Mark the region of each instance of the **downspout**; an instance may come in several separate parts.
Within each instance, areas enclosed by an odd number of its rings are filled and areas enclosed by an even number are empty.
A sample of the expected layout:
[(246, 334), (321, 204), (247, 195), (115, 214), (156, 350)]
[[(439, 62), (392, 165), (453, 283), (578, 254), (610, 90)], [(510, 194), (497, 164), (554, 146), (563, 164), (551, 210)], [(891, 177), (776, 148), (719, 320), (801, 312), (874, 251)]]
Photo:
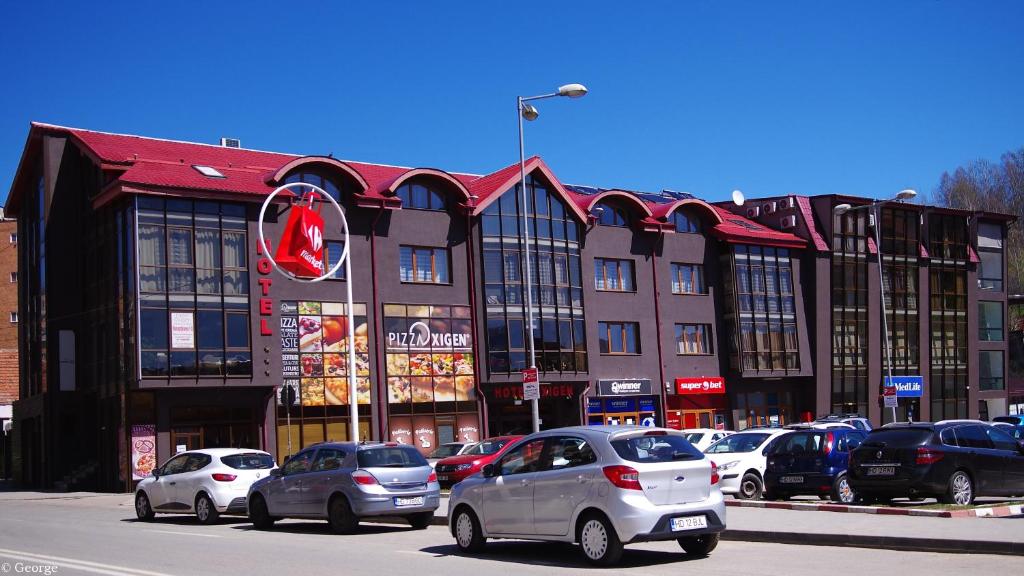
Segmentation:
[(375, 361), (377, 379), (382, 385), (377, 385), (378, 406), (383, 406), (383, 410), (379, 411), (378, 428), (380, 441), (388, 440), (386, 433), (388, 417), (388, 407), (386, 391), (386, 381), (381, 368), (381, 353), (379, 339), (383, 329), (382, 313), (379, 307), (378, 293), (376, 249), (375, 237), (377, 225), (385, 209), (383, 202), (381, 202), (377, 213), (372, 222), (370, 233), (371, 263), (372, 298), (373, 315), (375, 319), (374, 324), (374, 330), (378, 337), (374, 339), (376, 348)]
[(489, 435), (488, 426), (488, 412), (486, 398), (480, 385), (480, 366), (479, 357), (480, 343), (478, 339), (476, 297), (476, 279), (472, 245), (474, 237), (472, 231), (472, 208), (467, 205), (466, 214), (466, 251), (469, 282), (468, 289), (471, 312), (471, 333), (474, 344), (473, 365), (475, 380), (474, 384), (480, 404), (482, 408), (480, 412), (480, 434), (481, 440)]
[(657, 251), (660, 244), (663, 248), (664, 236), (664, 230), (659, 230), (657, 238), (652, 248), (651, 261), (652, 259), (652, 278), (654, 294), (655, 315), (658, 353), (659, 375), (659, 381), (658, 386), (661, 403), (661, 413), (663, 425), (667, 426), (667, 393), (665, 389), (665, 373), (663, 357), (662, 337), (662, 333), (660, 309), (660, 294), (657, 271)]

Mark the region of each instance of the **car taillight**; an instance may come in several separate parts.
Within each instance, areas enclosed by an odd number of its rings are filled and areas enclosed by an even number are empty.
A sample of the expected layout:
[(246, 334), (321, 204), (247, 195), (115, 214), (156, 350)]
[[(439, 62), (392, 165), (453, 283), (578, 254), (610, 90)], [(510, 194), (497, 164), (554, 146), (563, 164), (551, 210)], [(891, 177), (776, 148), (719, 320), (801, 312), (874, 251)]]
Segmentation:
[(231, 474), (217, 473), (213, 473), (212, 477), (215, 481), (224, 482), (230, 482), (234, 481), (238, 476)]
[(830, 454), (834, 446), (835, 436), (833, 432), (828, 432), (826, 436), (826, 442), (824, 446), (824, 452), (826, 456)]
[(437, 476), (436, 472), (432, 471), (428, 477), (428, 483), (437, 482)]
[(916, 464), (921, 465), (932, 464), (942, 459), (944, 455), (943, 453), (924, 446), (917, 447), (916, 460)]
[(607, 466), (603, 468), (603, 472), (610, 482), (617, 487), (623, 489), (642, 490), (639, 480), (639, 473), (634, 469), (627, 466), (616, 465), (614, 466)]
[(718, 483), (720, 479), (718, 472), (718, 468), (717, 464), (713, 461), (711, 461), (711, 485), (714, 485)]
[(378, 484), (377, 479), (370, 473), (364, 470), (356, 470), (350, 475), (355, 483), (361, 485), (373, 485)]

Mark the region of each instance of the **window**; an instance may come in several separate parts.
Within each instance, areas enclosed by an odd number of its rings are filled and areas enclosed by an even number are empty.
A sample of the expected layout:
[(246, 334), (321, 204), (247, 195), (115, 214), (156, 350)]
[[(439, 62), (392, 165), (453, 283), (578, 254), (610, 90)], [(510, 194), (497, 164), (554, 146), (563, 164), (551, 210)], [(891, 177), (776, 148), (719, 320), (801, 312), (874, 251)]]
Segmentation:
[(16, 245), (18, 242), (18, 236), (17, 232), (11, 232), (9, 237), (11, 245)]
[(447, 248), (437, 248), (406, 246), (400, 246), (400, 276), (402, 282), (442, 284), (450, 284), (449, 265), (449, 252)]
[(551, 469), (558, 469), (575, 467), (595, 463), (597, 459), (592, 447), (582, 439), (573, 437), (556, 437), (550, 439), (549, 447), (551, 462)]
[(421, 184), (404, 184), (396, 190), (396, 194), (402, 201), (402, 209), (432, 210), (443, 211), (447, 209), (445, 194)]
[(723, 284), (726, 292), (726, 301), (735, 311), (731, 326), (735, 335), (732, 340), (731, 361), (734, 366), (745, 371), (782, 371), (799, 370), (799, 348), (796, 328), (795, 305), (790, 254), (787, 249), (768, 247), (738, 245), (733, 249), (734, 268), (725, 255)]
[[(344, 243), (336, 241), (326, 241), (323, 258), (325, 266), (325, 272), (329, 271), (339, 262), (344, 250)], [(345, 280), (346, 267), (343, 265), (338, 267), (338, 270), (332, 274), (327, 278), (332, 279)]]
[(636, 291), (633, 264), (633, 260), (622, 260), (599, 258), (595, 258), (595, 290), (631, 292)]
[(639, 327), (638, 323), (628, 322), (598, 322), (599, 351), (603, 354), (640, 354)]
[(711, 343), (711, 326), (706, 324), (675, 324), (675, 332), (677, 347), (677, 354), (682, 355), (706, 355), (712, 353)]
[(930, 331), (930, 376), (931, 416), (934, 420), (964, 418), (968, 416), (967, 402), (968, 390), (967, 275), (967, 261), (963, 260), (933, 259), (929, 274), (929, 288), (931, 304)]
[(962, 260), (967, 260), (967, 218), (962, 216), (947, 214), (931, 214), (929, 218), (929, 253), (933, 259)]
[[(311, 184), (317, 186), (323, 190), (336, 201), (341, 203), (341, 193), (339, 188), (335, 182), (319, 173), (309, 172), (292, 173), (284, 179), (284, 183), (294, 183), (299, 182)], [(292, 193), (301, 193), (302, 190), (293, 188)]]
[(690, 213), (682, 209), (678, 209), (672, 214), (671, 221), (675, 227), (675, 231), (681, 233), (700, 233), (701, 229), (700, 220)]
[(509, 475), (542, 471), (549, 467), (543, 465), (542, 456), (545, 439), (541, 438), (524, 444), (514, 448), (502, 458), (499, 467), (501, 476)]
[(671, 272), (672, 292), (675, 294), (705, 294), (705, 282), (703, 265), (697, 264), (687, 264), (671, 263)]
[(15, 271), (11, 272), (10, 273), (10, 282), (15, 284), (18, 280), (18, 273)]
[(14, 311), (10, 311), (10, 322), (13, 323), (18, 323), (18, 312)]
[(1001, 302), (993, 302), (979, 301), (979, 338), (983, 341), (1000, 341), (1004, 340), (1003, 308)]
[(306, 450), (292, 458), (282, 466), (282, 472), (284, 476), (292, 475), (307, 472), (309, 469), (313, 459), (314, 451), (312, 450)]
[(596, 204), (593, 211), (597, 214), (599, 225), (610, 226), (625, 227), (629, 225), (629, 219), (625, 210), (615, 207), (603, 202)]
[(999, 251), (981, 250), (979, 253), (980, 262), (978, 266), (978, 285), (981, 290), (1003, 291), (1003, 254)]
[(979, 351), (979, 386), (982, 391), (991, 390), (1001, 390), (1005, 389), (1004, 373), (1004, 351)]

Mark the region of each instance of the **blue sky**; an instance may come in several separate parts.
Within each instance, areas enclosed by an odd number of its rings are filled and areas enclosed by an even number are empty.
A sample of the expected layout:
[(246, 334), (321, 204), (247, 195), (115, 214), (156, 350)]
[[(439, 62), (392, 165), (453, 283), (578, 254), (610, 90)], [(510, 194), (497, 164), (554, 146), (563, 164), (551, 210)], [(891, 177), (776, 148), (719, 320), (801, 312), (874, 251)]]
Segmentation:
[(38, 1), (9, 3), (0, 22), (0, 67), (6, 88), (0, 92), (0, 194), (6, 197), (31, 120), (150, 136), (215, 143), (221, 135), (240, 138), (245, 147), (485, 174), (518, 160), (514, 97), (549, 92), (562, 83), (583, 82), (591, 92), (583, 99), (540, 101), (541, 118), (526, 126), (527, 154), (541, 154), (563, 182), (650, 191), (666, 189), (690, 192), (709, 200), (723, 200), (737, 187), (749, 195), (839, 193), (883, 197), (909, 186), (930, 193), (944, 170), (1024, 146), (1024, 2), (909, 1), (903, 2), (286, 2), (58, 3)]

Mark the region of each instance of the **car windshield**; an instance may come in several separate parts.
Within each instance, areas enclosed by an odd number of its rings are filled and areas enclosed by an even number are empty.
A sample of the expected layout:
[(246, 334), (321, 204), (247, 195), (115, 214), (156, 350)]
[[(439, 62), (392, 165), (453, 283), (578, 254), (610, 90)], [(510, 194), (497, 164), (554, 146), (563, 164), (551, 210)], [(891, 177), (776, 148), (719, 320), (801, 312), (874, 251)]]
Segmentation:
[(429, 458), (444, 458), (458, 454), (459, 450), (463, 447), (459, 444), (447, 444), (439, 447), (429, 455)]
[(375, 447), (357, 450), (357, 461), (360, 468), (392, 467), (398, 468), (428, 466), (425, 458), (414, 448), (405, 446), (397, 447)]
[(651, 463), (668, 462), (682, 460), (699, 460), (703, 458), (703, 454), (689, 443), (684, 436), (672, 434), (649, 436), (636, 436), (629, 438), (614, 440), (610, 443), (619, 457), (625, 460), (641, 463)]
[(466, 455), (490, 455), (495, 453), (502, 449), (510, 440), (508, 439), (498, 439), (496, 440), (486, 440), (482, 441), (478, 444), (464, 453)]
[(772, 435), (769, 433), (738, 433), (726, 437), (711, 445), (705, 452), (709, 454), (716, 453), (740, 453), (751, 452), (755, 450), (766, 440)]
[(816, 432), (812, 433), (808, 432), (798, 432), (785, 435), (774, 443), (770, 453), (777, 454), (782, 454), (817, 453), (823, 450), (826, 443), (824, 433)]
[(874, 429), (868, 435), (862, 445), (872, 444), (875, 445), (883, 445), (891, 447), (910, 446), (915, 446), (923, 444), (931, 438), (933, 433), (932, 429), (918, 428), (906, 428), (904, 429)]
[(686, 433), (685, 436), (687, 440), (691, 443), (695, 444), (700, 442), (705, 435), (706, 434), (700, 433)]
[(223, 464), (234, 469), (243, 470), (270, 469), (274, 467), (274, 460), (269, 454), (255, 453), (242, 453), (221, 457), (220, 459)]

